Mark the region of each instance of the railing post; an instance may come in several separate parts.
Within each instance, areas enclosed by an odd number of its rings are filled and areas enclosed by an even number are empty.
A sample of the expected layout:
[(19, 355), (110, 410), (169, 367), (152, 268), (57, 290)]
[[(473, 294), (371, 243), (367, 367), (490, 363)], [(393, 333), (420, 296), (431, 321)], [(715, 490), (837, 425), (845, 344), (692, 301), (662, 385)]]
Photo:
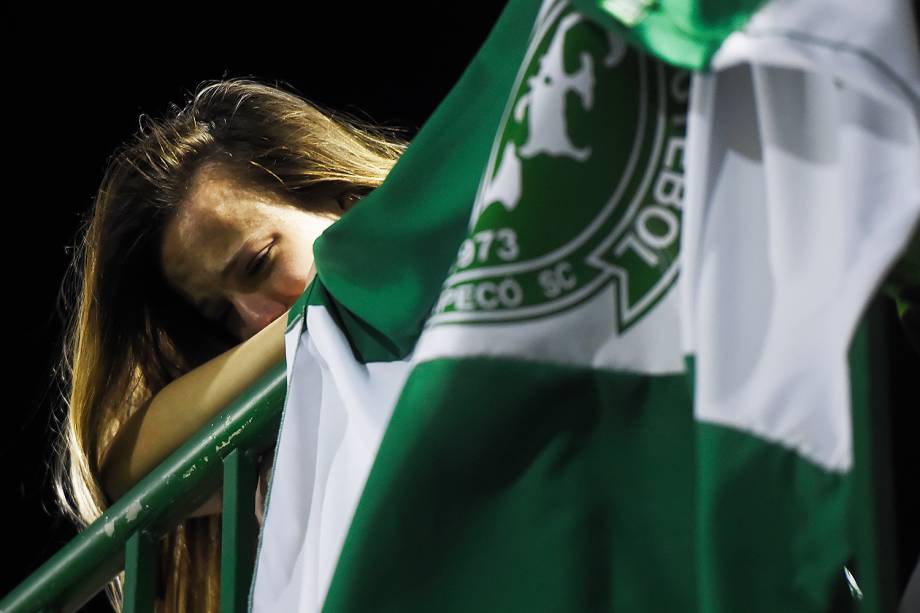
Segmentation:
[(128, 539), (125, 551), (125, 577), (124, 600), (124, 613), (153, 613), (158, 576), (157, 559), (157, 542), (144, 530), (135, 533)]
[(236, 559), (224, 564), (226, 571), (221, 597), (228, 611), (244, 611), (248, 605), (248, 591), (255, 562), (255, 549), (258, 532), (254, 509), (255, 469), (253, 456), (271, 446), (277, 437), (286, 389), (286, 367), (283, 358), (172, 454), (25, 580), (0, 600), (0, 613), (71, 613), (78, 610), (122, 570), (126, 570), (125, 613), (153, 610), (157, 594), (159, 563), (159, 538), (194, 511), (219, 487), (222, 461), (239, 447), (239, 456), (223, 467), (227, 470), (224, 507), (236, 519), (224, 518), (230, 532), (224, 534), (225, 550), (231, 554), (236, 551)]
[(257, 468), (254, 454), (241, 449), (236, 449), (223, 459), (224, 472), (223, 499), (222, 504), (220, 602), (221, 613), (245, 613), (247, 609), (249, 589), (254, 568), (258, 530), (255, 512), (255, 493), (257, 477)]

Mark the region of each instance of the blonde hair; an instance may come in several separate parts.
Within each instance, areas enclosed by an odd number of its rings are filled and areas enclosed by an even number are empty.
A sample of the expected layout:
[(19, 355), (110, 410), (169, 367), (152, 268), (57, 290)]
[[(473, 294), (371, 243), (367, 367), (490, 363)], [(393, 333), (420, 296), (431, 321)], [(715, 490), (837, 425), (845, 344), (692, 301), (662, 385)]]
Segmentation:
[[(60, 291), (68, 317), (60, 366), (65, 404), (60, 420), (53, 479), (55, 492), (63, 512), (82, 528), (97, 519), (109, 505), (99, 479), (100, 462), (119, 428), (133, 412), (170, 381), (238, 342), (206, 319), (168, 287), (160, 272), (157, 257), (164, 222), (174, 213), (198, 168), (215, 161), (259, 189), (276, 190), (308, 207), (312, 190), (333, 183), (343, 187), (351, 197), (359, 197), (379, 186), (408, 144), (391, 128), (372, 126), (342, 113), (323, 108), (279, 87), (240, 78), (202, 83), (183, 109), (171, 104), (165, 118), (157, 120), (141, 114), (139, 131), (110, 156), (90, 213), (84, 217), (72, 262)], [(164, 539), (160, 566), (161, 594), (156, 610), (168, 613), (217, 611), (219, 572), (219, 515), (187, 519)], [(123, 572), (105, 588), (115, 611), (121, 611), (123, 579)]]

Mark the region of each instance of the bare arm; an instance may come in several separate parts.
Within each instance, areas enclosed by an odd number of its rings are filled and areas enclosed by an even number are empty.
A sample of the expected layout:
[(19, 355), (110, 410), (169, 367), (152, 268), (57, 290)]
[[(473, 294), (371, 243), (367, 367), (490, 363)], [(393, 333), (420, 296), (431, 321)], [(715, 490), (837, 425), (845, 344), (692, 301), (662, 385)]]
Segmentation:
[[(102, 463), (102, 479), (104, 488), (112, 500), (117, 499), (199, 430), (233, 399), (249, 387), (284, 357), (284, 333), (288, 317), (287, 311), (273, 322), (247, 340), (171, 382), (129, 418), (117, 434)], [(219, 498), (215, 496), (192, 516), (219, 511)]]

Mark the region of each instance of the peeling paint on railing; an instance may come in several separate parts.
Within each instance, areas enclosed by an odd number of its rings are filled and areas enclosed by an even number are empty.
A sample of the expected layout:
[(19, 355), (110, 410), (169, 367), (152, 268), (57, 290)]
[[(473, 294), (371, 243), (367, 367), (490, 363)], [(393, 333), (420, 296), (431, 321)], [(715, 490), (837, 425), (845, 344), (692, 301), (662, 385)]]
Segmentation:
[(250, 453), (259, 453), (269, 448), (277, 436), (286, 388), (286, 370), (283, 359), (279, 364), (234, 401), (200, 431), (111, 506), (98, 520), (86, 528), (26, 580), (0, 601), (0, 610), (4, 613), (24, 613), (43, 610), (66, 613), (78, 610), (122, 570), (126, 544), (137, 531), (144, 531), (151, 539), (157, 539), (199, 506), (201, 497), (212, 494), (221, 486), (223, 458), (235, 449)]

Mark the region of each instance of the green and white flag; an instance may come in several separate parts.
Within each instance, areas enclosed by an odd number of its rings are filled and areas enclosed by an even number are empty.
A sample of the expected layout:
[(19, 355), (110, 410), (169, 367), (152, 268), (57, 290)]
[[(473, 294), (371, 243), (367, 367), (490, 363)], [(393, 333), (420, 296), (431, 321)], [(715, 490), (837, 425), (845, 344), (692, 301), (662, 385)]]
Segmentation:
[(471, 65), (382, 184), (323, 234), (314, 246), (318, 276), (291, 311), (287, 336), (288, 391), (250, 599), (252, 612), (561, 611), (826, 611), (849, 598), (843, 568), (852, 570), (866, 595), (859, 610), (879, 610), (878, 577), (858, 529), (871, 502), (858, 486), (861, 463), (853, 417), (867, 408), (864, 346), (850, 344), (866, 305), (907, 244), (920, 216), (919, 69), (909, 4), (834, 1), (706, 3), (683, 0), (511, 0)]

